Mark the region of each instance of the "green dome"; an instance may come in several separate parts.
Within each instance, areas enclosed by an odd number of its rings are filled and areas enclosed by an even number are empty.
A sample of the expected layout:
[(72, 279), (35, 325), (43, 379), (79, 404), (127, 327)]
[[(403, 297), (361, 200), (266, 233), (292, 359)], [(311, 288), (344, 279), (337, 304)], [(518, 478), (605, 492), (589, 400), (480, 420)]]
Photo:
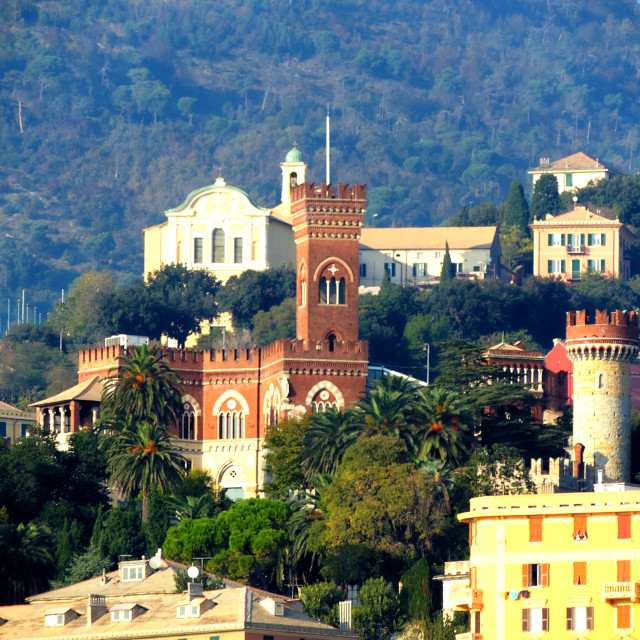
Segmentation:
[(302, 163), (302, 155), (298, 148), (295, 146), (286, 154), (285, 161), (287, 163)]

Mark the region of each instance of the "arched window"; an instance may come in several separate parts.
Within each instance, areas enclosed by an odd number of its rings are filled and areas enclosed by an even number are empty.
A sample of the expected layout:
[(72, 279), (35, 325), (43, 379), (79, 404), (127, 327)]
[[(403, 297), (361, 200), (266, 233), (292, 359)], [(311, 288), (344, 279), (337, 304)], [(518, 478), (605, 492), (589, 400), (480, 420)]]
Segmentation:
[(605, 386), (605, 376), (603, 373), (599, 373), (601, 374), (598, 374), (598, 389), (603, 389)]
[(296, 172), (291, 172), (290, 177), (290, 187), (292, 188), (298, 185), (298, 179), (297, 174)]
[(328, 335), (326, 339), (328, 340), (329, 344), (329, 351), (332, 352), (335, 350), (335, 344), (337, 340), (336, 334), (332, 333)]
[(321, 276), (319, 293), (320, 303), (334, 305), (345, 304), (345, 293), (346, 291), (344, 278), (336, 279), (334, 276), (329, 279)]
[(219, 432), (219, 439), (241, 439), (245, 437), (245, 423), (243, 411), (236, 412), (227, 411), (220, 413), (218, 418)]
[(212, 263), (225, 263), (225, 232), (221, 229), (215, 229), (212, 233), (212, 244), (211, 259)]
[(178, 435), (180, 439), (190, 439), (192, 440), (196, 438), (195, 429), (195, 412), (190, 404), (186, 403), (182, 418), (178, 428)]
[(324, 304), (328, 304), (328, 283), (326, 278), (323, 277), (320, 279), (319, 298), (320, 303)]

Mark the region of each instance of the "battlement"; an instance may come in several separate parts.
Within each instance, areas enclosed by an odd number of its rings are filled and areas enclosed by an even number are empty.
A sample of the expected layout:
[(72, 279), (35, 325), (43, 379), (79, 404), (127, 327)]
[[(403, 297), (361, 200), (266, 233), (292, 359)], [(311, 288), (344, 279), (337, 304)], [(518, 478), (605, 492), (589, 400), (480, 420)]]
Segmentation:
[(281, 339), (262, 348), (263, 363), (280, 358), (302, 358), (312, 361), (313, 359), (339, 361), (346, 358), (358, 360), (368, 360), (368, 341), (349, 341), (335, 342), (333, 352), (329, 340), (317, 341)]
[(638, 343), (638, 314), (634, 311), (615, 310), (611, 314), (606, 310), (596, 310), (594, 321), (588, 316), (586, 310), (567, 312), (567, 347), (576, 342), (630, 342), (637, 347)]
[[(335, 206), (338, 202), (351, 203), (357, 201), (366, 202), (366, 184), (357, 184), (353, 185), (338, 183), (337, 198), (336, 191), (332, 184), (321, 183), (319, 187), (312, 183), (306, 182), (291, 188), (291, 201), (294, 208), (296, 203), (314, 201), (332, 201), (332, 206)], [(328, 204), (325, 202), (319, 202), (319, 204)]]

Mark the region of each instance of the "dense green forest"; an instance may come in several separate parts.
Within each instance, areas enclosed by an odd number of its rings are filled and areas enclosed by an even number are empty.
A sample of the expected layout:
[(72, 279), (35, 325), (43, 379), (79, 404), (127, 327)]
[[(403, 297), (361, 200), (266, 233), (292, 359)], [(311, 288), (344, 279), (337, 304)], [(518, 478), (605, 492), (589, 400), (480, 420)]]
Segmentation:
[(369, 217), (376, 213), (375, 224), (437, 224), (456, 214), (462, 205), (505, 202), (511, 180), (528, 184), (526, 170), (542, 156), (555, 158), (580, 150), (632, 172), (638, 168), (640, 105), (637, 100), (639, 56), (637, 4), (632, 0), (528, 0), (507, 4), (493, 0), (368, 2), (344, 1), (222, 0), (214, 4), (201, 0), (139, 1), (110, 0), (8, 0), (0, 5), (0, 222), (0, 301), (15, 300), (23, 287), (32, 306), (48, 310), (54, 297), (83, 271), (110, 267), (124, 280), (142, 270), (142, 227), (162, 221), (162, 211), (179, 203), (190, 190), (211, 183), (218, 173), (249, 192), (258, 205), (276, 204), (279, 190), (279, 162), (295, 140), (309, 163), (311, 180), (324, 178), (324, 118), (328, 104), (332, 117), (332, 166), (335, 179), (369, 184)]

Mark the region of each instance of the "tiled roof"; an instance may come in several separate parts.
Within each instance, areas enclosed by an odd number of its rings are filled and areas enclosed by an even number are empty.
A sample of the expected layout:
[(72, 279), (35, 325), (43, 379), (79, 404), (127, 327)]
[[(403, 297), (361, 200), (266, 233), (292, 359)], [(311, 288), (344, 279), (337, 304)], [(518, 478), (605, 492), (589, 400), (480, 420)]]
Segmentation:
[(537, 166), (533, 171), (542, 171), (546, 172), (570, 170), (575, 171), (586, 170), (608, 170), (609, 168), (595, 159), (582, 152), (579, 152), (544, 165)]
[(548, 215), (545, 219), (539, 220), (535, 220), (532, 224), (537, 226), (540, 225), (549, 225), (549, 226), (568, 223), (577, 223), (596, 224), (599, 226), (607, 225), (620, 227), (624, 225), (618, 219), (612, 220), (596, 213), (591, 212), (585, 207), (578, 206), (573, 210), (554, 216)]
[(99, 376), (94, 377), (84, 381), (55, 395), (40, 401), (30, 404), (31, 407), (39, 407), (51, 405), (63, 402), (69, 402), (73, 400), (82, 400), (96, 402), (101, 401), (103, 387), (103, 383)]
[(379, 250), (444, 250), (447, 242), (451, 250), (474, 249), (485, 249), (491, 247), (497, 232), (497, 226), (484, 226), (480, 227), (432, 227), (362, 228), (360, 243), (362, 247)]

